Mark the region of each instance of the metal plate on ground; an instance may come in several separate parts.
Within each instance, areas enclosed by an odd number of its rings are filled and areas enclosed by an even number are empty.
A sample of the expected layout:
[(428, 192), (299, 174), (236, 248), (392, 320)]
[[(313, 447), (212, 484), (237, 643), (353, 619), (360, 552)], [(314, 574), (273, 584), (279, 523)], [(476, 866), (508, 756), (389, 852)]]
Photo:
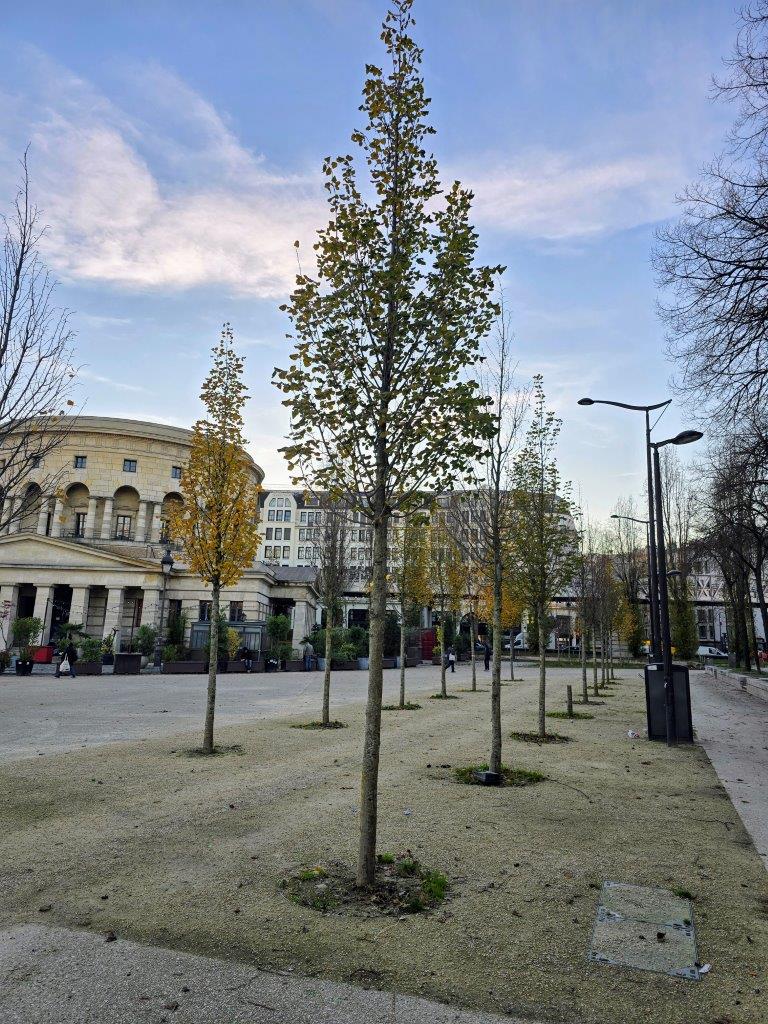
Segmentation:
[(595, 962), (663, 973), (692, 980), (700, 980), (694, 929), (690, 901), (665, 890), (607, 881), (603, 883), (588, 959)]

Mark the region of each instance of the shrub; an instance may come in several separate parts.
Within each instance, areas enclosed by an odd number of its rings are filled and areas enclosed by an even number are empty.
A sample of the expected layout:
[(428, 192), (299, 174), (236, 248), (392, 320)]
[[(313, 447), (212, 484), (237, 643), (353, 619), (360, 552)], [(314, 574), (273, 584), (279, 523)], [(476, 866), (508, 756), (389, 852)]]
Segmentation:
[(368, 657), (369, 651), (369, 635), (367, 630), (360, 626), (352, 626), (347, 631), (349, 642), (355, 649), (355, 657), (363, 658)]
[(102, 651), (102, 642), (101, 638), (96, 638), (88, 636), (84, 636), (81, 642), (81, 654), (83, 662), (95, 662), (100, 663)]
[(145, 656), (149, 657), (153, 654), (157, 637), (157, 630), (152, 626), (146, 624), (140, 626), (136, 631), (131, 641), (131, 651), (138, 652)]
[(384, 625), (383, 651), (384, 657), (393, 657), (399, 655), (400, 643), (400, 627), (397, 613), (391, 610), (386, 613)]
[(180, 613), (169, 618), (166, 631), (166, 640), (169, 645), (173, 645), (177, 647), (183, 647), (185, 639), (188, 620), (188, 616), (185, 611), (181, 611)]
[(164, 662), (180, 661), (184, 651), (177, 645), (173, 644), (168, 644), (163, 648), (162, 657)]
[(19, 650), (21, 660), (30, 661), (33, 653), (32, 648), (39, 639), (42, 629), (42, 620), (36, 617), (21, 617), (14, 620), (11, 629), (13, 639)]

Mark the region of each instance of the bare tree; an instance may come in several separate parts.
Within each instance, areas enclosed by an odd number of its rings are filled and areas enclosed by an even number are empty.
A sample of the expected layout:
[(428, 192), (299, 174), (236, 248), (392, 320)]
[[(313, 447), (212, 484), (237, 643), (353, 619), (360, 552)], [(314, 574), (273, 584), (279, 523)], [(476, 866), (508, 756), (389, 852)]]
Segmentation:
[[(64, 415), (74, 404), (71, 395), (76, 374), (71, 362), (73, 335), (69, 325), (70, 312), (53, 305), (55, 281), (41, 258), (39, 248), (45, 229), (41, 224), (39, 211), (30, 199), (29, 175), (26, 152), (21, 162), (22, 170), (21, 182), (9, 215), (3, 218), (4, 236), (0, 270), (0, 454), (0, 485), (3, 501), (0, 517), (0, 531), (21, 519), (29, 511), (31, 499), (26, 488), (31, 470), (42, 467), (46, 456), (63, 443), (73, 422)], [(35, 477), (43, 494), (55, 491), (60, 482), (60, 474), (43, 473)]]
[(724, 412), (733, 420), (746, 410), (763, 408), (768, 398), (768, 114), (768, 0), (760, 0), (742, 10), (742, 24), (732, 58), (727, 62), (730, 77), (714, 84), (718, 96), (738, 104), (738, 113), (726, 152), (715, 160), (681, 196), (682, 215), (679, 221), (661, 231), (655, 259), (660, 285), (669, 292), (660, 309), (669, 330), (669, 347), (678, 364), (677, 387), (681, 393)]

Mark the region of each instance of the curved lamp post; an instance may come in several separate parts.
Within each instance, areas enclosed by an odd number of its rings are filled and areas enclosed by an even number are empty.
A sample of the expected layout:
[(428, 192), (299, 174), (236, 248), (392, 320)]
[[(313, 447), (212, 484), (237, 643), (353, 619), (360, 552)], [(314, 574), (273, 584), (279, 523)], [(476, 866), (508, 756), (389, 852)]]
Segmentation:
[(663, 402), (649, 405), (638, 405), (607, 400), (596, 400), (589, 398), (582, 398), (577, 403), (582, 406), (589, 406), (597, 404), (609, 405), (628, 410), (644, 412), (646, 431), (646, 457), (649, 535), (649, 590), (651, 641), (651, 660), (658, 660), (661, 656), (661, 635), (658, 590), (658, 574), (656, 544), (654, 532), (654, 498), (651, 441), (650, 412), (666, 408), (671, 403), (671, 399)]
[(664, 531), (659, 449), (669, 444), (682, 445), (696, 442), (704, 436), (701, 432), (694, 430), (681, 431), (675, 437), (652, 443), (653, 453), (654, 493), (655, 492), (659, 599), (661, 621), (666, 721), (667, 746), (676, 745), (677, 740), (675, 716), (674, 687), (668, 597), (668, 577)]
[(157, 633), (154, 657), (154, 665), (156, 669), (160, 670), (162, 662), (164, 610), (167, 581), (170, 574), (173, 568), (174, 560), (171, 554), (170, 547), (168, 547), (160, 561), (163, 575), (163, 584), (161, 593), (160, 616), (159, 628)]

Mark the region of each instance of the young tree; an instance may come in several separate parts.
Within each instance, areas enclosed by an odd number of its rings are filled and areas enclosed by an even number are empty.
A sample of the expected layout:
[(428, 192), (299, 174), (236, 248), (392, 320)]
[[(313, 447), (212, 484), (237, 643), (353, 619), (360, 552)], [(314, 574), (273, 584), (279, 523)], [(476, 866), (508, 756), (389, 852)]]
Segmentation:
[(406, 632), (407, 624), (414, 622), (423, 607), (430, 603), (429, 571), (430, 559), (430, 532), (424, 516), (418, 512), (408, 516), (393, 517), (390, 535), (391, 547), (390, 570), (390, 589), (397, 598), (400, 621), (400, 687), (399, 708), (405, 708), (405, 688)]
[(343, 625), (343, 597), (347, 580), (348, 528), (348, 510), (338, 501), (324, 494), (320, 502), (319, 515), (315, 519), (320, 518), (319, 539), (314, 543), (318, 553), (317, 563), (318, 567), (317, 586), (321, 601), (326, 610), (325, 649), (325, 661), (321, 723), (326, 728), (330, 727), (330, 714), (331, 652), (334, 628)]
[(541, 376), (534, 377), (532, 420), (527, 432), (526, 441), (514, 467), (514, 516), (511, 535), (513, 559), (521, 597), (535, 613), (538, 626), (539, 666), (539, 695), (538, 728), (540, 737), (546, 737), (545, 699), (546, 683), (546, 622), (552, 598), (570, 584), (577, 569), (577, 541), (573, 520), (576, 510), (571, 500), (569, 486), (561, 481), (554, 454), (561, 422), (546, 408)]
[(214, 753), (214, 723), (217, 673), (217, 652), (219, 648), (220, 596), (222, 587), (235, 585), (256, 556), (259, 544), (258, 521), (258, 488), (253, 480), (246, 454), (243, 432), (243, 408), (248, 395), (243, 379), (243, 359), (234, 352), (232, 328), (225, 323), (219, 342), (212, 350), (213, 364), (199, 394), (207, 413), (194, 424), (190, 456), (182, 471), (181, 490), (185, 501), (173, 507), (169, 515), (169, 527), (172, 536), (182, 544), (190, 570), (211, 585), (210, 651), (206, 714), (202, 751), (206, 754)]
[[(71, 363), (73, 334), (69, 326), (70, 313), (53, 305), (55, 282), (40, 257), (39, 246), (46, 229), (41, 225), (39, 211), (30, 198), (26, 152), (23, 158), (21, 183), (8, 217), (3, 218), (4, 234), (0, 263), (0, 450), (3, 462), (0, 478), (0, 531), (21, 520), (29, 511), (26, 487), (30, 472), (67, 439), (72, 422), (64, 414), (75, 405), (71, 394), (77, 374)], [(44, 494), (54, 493), (58, 489), (60, 474), (35, 478)]]
[(438, 505), (433, 510), (430, 523), (428, 578), (429, 602), (432, 608), (438, 611), (440, 622), (438, 633), (440, 654), (441, 680), (440, 696), (447, 697), (446, 676), (446, 655), (447, 647), (446, 626), (450, 612), (455, 613), (457, 606), (461, 603), (463, 578), (462, 565), (462, 554), (456, 543), (445, 505)]
[(370, 666), (361, 785), (358, 884), (366, 887), (374, 882), (382, 683), (382, 644), (387, 595), (387, 531), (392, 514), (420, 507), (423, 489), (443, 490), (468, 472), (493, 424), (476, 384), (463, 378), (464, 371), (478, 362), (480, 342), (494, 318), (493, 278), (500, 268), (475, 266), (477, 236), (469, 222), (471, 194), (456, 181), (443, 193), (435, 159), (426, 148), (433, 129), (424, 121), (429, 107), (420, 73), (422, 52), (410, 36), (412, 0), (394, 0), (381, 31), (389, 62), (388, 73), (368, 64), (361, 109), (368, 123), (351, 136), (367, 164), (369, 186), (359, 183), (358, 166), (352, 154), (325, 160), (324, 169), (332, 220), (317, 238), (317, 277), (301, 272), (287, 308), (294, 329), (295, 345), (290, 369), (275, 369), (274, 380), (291, 412), (290, 443), (284, 450), (294, 471), (337, 497), (348, 497), (373, 527), (373, 551), (370, 605)]

